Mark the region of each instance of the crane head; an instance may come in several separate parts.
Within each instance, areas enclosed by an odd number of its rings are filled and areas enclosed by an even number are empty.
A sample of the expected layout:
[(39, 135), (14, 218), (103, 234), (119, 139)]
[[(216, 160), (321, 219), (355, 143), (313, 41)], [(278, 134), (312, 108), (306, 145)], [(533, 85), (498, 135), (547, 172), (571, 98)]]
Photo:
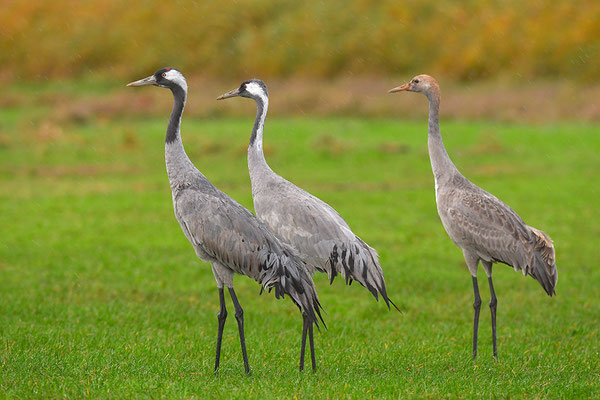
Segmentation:
[(428, 75), (423, 74), (415, 77), (410, 81), (400, 86), (393, 88), (387, 92), (392, 93), (403, 91), (419, 92), (427, 95), (429, 91), (434, 90), (439, 92), (439, 86), (436, 80), (432, 77)]
[(187, 84), (184, 76), (176, 69), (167, 67), (158, 70), (152, 75), (146, 78), (135, 81), (127, 84), (127, 85), (132, 87), (141, 86), (151, 85), (168, 88), (172, 88), (179, 87), (187, 91)]
[(238, 96), (243, 97), (252, 98), (256, 100), (261, 99), (264, 103), (268, 98), (268, 93), (267, 88), (264, 82), (259, 79), (252, 79), (242, 83), (240, 87), (226, 93), (218, 97), (217, 100), (221, 100), (229, 98)]

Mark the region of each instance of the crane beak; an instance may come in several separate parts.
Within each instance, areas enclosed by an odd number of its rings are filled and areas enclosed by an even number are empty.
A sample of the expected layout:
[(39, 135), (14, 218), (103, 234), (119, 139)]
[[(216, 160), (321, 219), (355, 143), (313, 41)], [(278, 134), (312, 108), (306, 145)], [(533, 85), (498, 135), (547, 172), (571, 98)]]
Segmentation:
[(410, 89), (408, 83), (402, 85), (389, 90), (388, 93), (393, 93), (402, 91), (406, 91)]
[(156, 85), (157, 81), (154, 75), (153, 75), (146, 78), (136, 81), (127, 84), (126, 86), (131, 87), (141, 86), (152, 85)]
[(238, 88), (221, 95), (215, 99), (217, 100), (221, 100), (233, 97), (239, 96), (240, 94), (240, 89)]

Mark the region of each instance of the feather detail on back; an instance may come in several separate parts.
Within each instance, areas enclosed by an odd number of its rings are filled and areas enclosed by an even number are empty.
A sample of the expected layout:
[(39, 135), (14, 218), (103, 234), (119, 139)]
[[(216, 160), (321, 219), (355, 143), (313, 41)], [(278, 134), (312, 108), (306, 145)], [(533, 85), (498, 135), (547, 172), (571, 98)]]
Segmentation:
[(256, 213), (263, 222), (280, 238), (296, 250), (311, 272), (315, 270), (326, 273), (331, 283), (339, 273), (347, 284), (357, 281), (371, 292), (377, 300), (380, 294), (388, 307), (392, 304), (388, 297), (383, 274), (376, 251), (354, 234), (344, 219), (330, 205), (273, 173), (262, 176), (258, 182), (253, 178), (253, 194)]
[(551, 239), (543, 232), (526, 224), (517, 213), (499, 199), (460, 176), (452, 182), (456, 183), (452, 189), (441, 189), (437, 197), (438, 209), (444, 226), (451, 239), (460, 247), (488, 261), (505, 263), (536, 279), (551, 297), (554, 293), (554, 288), (557, 282), (557, 270), (553, 245)]

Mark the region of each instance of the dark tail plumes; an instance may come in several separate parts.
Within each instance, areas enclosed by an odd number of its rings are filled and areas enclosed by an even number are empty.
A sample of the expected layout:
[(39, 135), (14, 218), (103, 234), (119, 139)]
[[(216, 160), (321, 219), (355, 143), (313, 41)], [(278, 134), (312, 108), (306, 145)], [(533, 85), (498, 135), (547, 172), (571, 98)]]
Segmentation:
[(349, 285), (354, 281), (356, 281), (369, 290), (376, 300), (381, 296), (390, 310), (390, 303), (399, 311), (398, 307), (389, 299), (386, 288), (382, 270), (378, 258), (377, 252), (358, 237), (356, 235), (356, 242), (345, 245), (334, 245), (329, 260), (331, 266), (329, 279), (332, 283), (338, 271)]
[(312, 322), (319, 328), (319, 320), (326, 329), (326, 326), (321, 314), (322, 307), (320, 304), (316, 290), (313, 281), (302, 262), (296, 256), (289, 254), (282, 254), (278, 255), (271, 253), (266, 255), (264, 267), (261, 270), (260, 282), (262, 283), (264, 289), (274, 289), (276, 298), (283, 297), (288, 294), (292, 300), (309, 319)]
[(555, 288), (558, 277), (558, 273), (555, 261), (555, 250), (552, 241), (548, 235), (541, 231), (531, 227), (530, 228), (535, 237), (535, 246), (533, 252), (533, 257), (530, 266), (529, 274), (540, 283), (549, 296), (553, 296), (555, 293)]

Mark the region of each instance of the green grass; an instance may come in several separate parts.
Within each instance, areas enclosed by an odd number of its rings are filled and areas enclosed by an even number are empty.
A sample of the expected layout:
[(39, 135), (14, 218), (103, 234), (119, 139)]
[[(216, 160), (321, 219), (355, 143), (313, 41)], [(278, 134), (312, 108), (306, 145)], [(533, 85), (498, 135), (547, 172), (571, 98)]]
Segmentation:
[[(236, 290), (244, 308), (251, 377), (244, 376), (235, 321), (229, 299), (230, 317), (226, 323), (220, 374), (212, 373), (219, 301), (210, 266), (198, 260), (174, 218), (164, 165), (163, 144), (166, 119), (100, 121), (63, 125), (43, 120), (44, 110), (3, 109), (0, 116), (0, 398), (134, 398), (425, 398), (596, 398), (600, 397), (599, 316), (599, 197), (598, 182), (600, 139), (596, 125), (525, 126), (488, 123), (444, 122), (442, 128), (448, 151), (465, 175), (512, 206), (530, 224), (546, 231), (555, 241), (560, 278), (555, 299), (547, 297), (538, 283), (500, 264), (495, 270), (495, 285), (498, 296), (498, 362), (492, 358), (490, 319), (487, 307), (482, 307), (478, 360), (471, 360), (472, 286), (460, 252), (447, 237), (436, 214), (432, 177), (426, 150), (426, 121), (327, 119), (269, 119), (265, 133), (267, 158), (274, 170), (334, 206), (358, 234), (379, 251), (390, 295), (403, 312), (389, 311), (358, 284), (347, 288), (339, 278), (330, 287), (325, 276), (314, 276), (329, 329), (316, 334), (317, 374), (297, 372), (301, 318), (290, 300), (276, 301), (272, 295), (259, 295), (259, 285), (244, 277), (235, 277)], [(190, 157), (212, 182), (250, 209), (252, 205), (245, 155), (252, 120), (195, 120), (184, 117), (183, 136)], [(490, 295), (482, 272), (480, 282), (485, 306)]]

